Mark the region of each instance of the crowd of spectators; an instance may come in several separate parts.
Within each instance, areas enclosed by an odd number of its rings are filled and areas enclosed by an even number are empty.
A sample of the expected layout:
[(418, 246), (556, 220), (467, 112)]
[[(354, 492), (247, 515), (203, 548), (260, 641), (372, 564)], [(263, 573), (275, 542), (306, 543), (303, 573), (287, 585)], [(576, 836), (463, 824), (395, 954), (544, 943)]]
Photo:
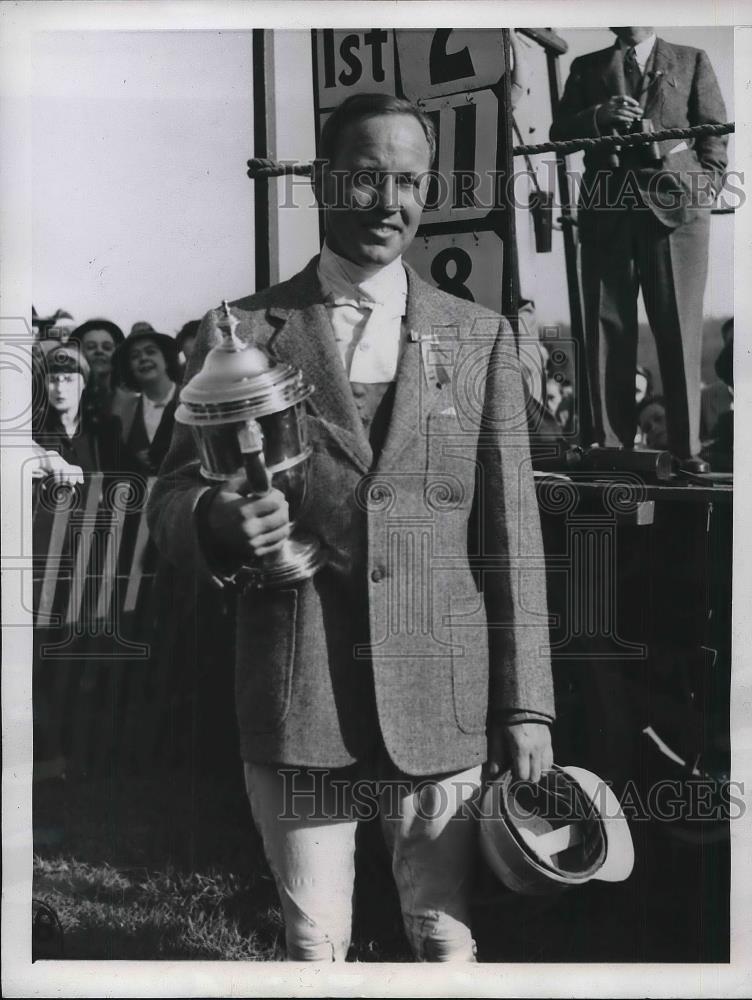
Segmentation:
[[(198, 333), (199, 320), (186, 322), (175, 337), (157, 331), (149, 322), (135, 322), (127, 337), (116, 323), (104, 318), (91, 318), (78, 326), (69, 312), (62, 309), (43, 319), (32, 309), (34, 336), (34, 391), (33, 442), (40, 473), (73, 483), (83, 482), (83, 473), (97, 471), (155, 476), (170, 445), (179, 386)], [(733, 464), (733, 317), (721, 325), (722, 347), (715, 364), (717, 380), (702, 387), (701, 420), (702, 455), (715, 471), (731, 472)], [(559, 437), (573, 441), (577, 434), (576, 398), (573, 384), (553, 362), (545, 343), (538, 341), (539, 373), (528, 380), (531, 435), (549, 438)], [(647, 367), (638, 364), (635, 374), (635, 398), (638, 428), (634, 447), (664, 450), (668, 447), (665, 400), (655, 391), (653, 375)]]
[[(701, 386), (701, 406), (700, 437), (702, 446), (701, 457), (710, 464), (712, 471), (720, 473), (733, 472), (733, 351), (734, 319), (729, 317), (721, 326), (722, 347), (715, 361), (716, 381)], [(666, 409), (664, 397), (659, 393), (655, 393), (653, 376), (649, 369), (639, 364), (635, 374), (635, 399), (637, 406), (638, 429), (635, 444), (638, 448), (668, 450), (668, 443)]]
[(134, 474), (146, 477), (156, 475), (171, 442), (178, 388), (198, 330), (198, 320), (186, 323), (175, 338), (157, 331), (149, 322), (135, 322), (127, 338), (117, 324), (106, 318), (92, 318), (77, 326), (69, 312), (60, 309), (45, 319), (32, 310), (32, 323), (34, 330), (32, 439), (39, 472), (72, 484), (83, 483), (84, 473), (97, 472)]

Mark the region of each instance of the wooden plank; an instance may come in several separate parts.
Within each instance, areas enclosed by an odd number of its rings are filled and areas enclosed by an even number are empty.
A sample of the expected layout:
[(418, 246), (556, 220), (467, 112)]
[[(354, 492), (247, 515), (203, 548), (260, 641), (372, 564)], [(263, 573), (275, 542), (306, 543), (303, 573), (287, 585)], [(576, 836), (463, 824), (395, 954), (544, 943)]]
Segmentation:
[(102, 473), (93, 473), (89, 479), (88, 489), (81, 528), (78, 538), (74, 562), (74, 570), (70, 585), (68, 604), (65, 620), (66, 624), (72, 625), (79, 620), (85, 587), (92, 542), (95, 530), (103, 477)]
[(517, 28), (518, 33), (527, 37), (536, 42), (544, 48), (548, 54), (562, 55), (567, 53), (568, 49), (568, 43), (550, 28)]
[[(254, 156), (263, 158), (268, 157), (275, 141), (275, 116), (273, 31), (255, 28), (252, 32)], [(255, 290), (259, 291), (279, 281), (279, 240), (277, 208), (269, 194), (277, 190), (276, 181), (265, 178), (256, 180), (254, 188), (255, 276)]]
[(111, 611), (118, 555), (123, 535), (123, 528), (126, 514), (125, 505), (119, 498), (127, 494), (129, 486), (126, 482), (116, 484), (111, 491), (113, 496), (111, 525), (108, 534), (105, 549), (104, 562), (95, 615), (96, 620), (103, 621), (108, 620)]
[(51, 619), (54, 602), (59, 580), (60, 571), (63, 564), (62, 554), (70, 519), (71, 505), (64, 508), (55, 510), (49, 545), (48, 546), (43, 579), (36, 618), (38, 624), (52, 624)]
[(144, 568), (143, 564), (144, 556), (149, 540), (149, 530), (146, 514), (144, 510), (141, 515), (137, 532), (132, 561), (128, 577), (128, 581), (123, 608), (124, 613), (130, 613), (135, 611), (142, 582), (144, 578)]

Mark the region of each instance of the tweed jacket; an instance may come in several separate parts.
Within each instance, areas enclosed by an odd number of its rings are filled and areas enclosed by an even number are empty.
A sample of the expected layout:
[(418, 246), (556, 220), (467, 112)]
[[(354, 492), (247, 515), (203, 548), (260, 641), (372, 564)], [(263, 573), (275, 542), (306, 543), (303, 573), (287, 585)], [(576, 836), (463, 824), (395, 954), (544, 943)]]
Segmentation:
[[(640, 101), (655, 130), (726, 122), (726, 108), (711, 64), (704, 50), (669, 43), (658, 37), (646, 67)], [(688, 221), (699, 211), (708, 210), (722, 185), (722, 175), (726, 165), (727, 136), (705, 136), (693, 140), (667, 139), (658, 144), (663, 161), (661, 167), (641, 166), (634, 172), (637, 186), (646, 203), (663, 224), (673, 228)], [(623, 73), (623, 51), (616, 45), (574, 59), (550, 132), (554, 140), (600, 135), (595, 119), (596, 108), (614, 95), (625, 92)], [(608, 150), (596, 148), (585, 153), (585, 172), (580, 194), (580, 227), (586, 233), (608, 223), (608, 213), (601, 210), (610, 194), (612, 202), (615, 187), (608, 187)], [(639, 163), (639, 156), (628, 153), (622, 155), (627, 163)], [(595, 211), (585, 211), (589, 203)]]
[[(242, 756), (246, 761), (344, 767), (368, 753), (380, 734), (391, 759), (402, 771), (418, 775), (463, 770), (485, 760), (488, 710), (507, 713), (507, 718), (554, 718), (540, 525), (530, 463), (521, 376), (511, 329), (497, 314), (434, 289), (407, 266), (409, 336), (400, 359), (391, 421), (378, 462), (374, 460), (336, 344), (317, 277), (315, 257), (298, 276), (233, 304), (238, 335), (262, 346), (274, 357), (298, 366), (315, 389), (307, 413), (312, 453), (308, 493), (296, 525), (323, 540), (329, 563), (311, 580), (287, 589), (237, 596), (236, 697)], [(150, 500), (149, 519), (157, 546), (184, 571), (221, 575), (196, 530), (195, 509), (208, 485), (200, 479), (195, 449), (188, 429), (179, 424)], [(210, 345), (211, 313), (203, 321), (186, 377), (197, 372)]]

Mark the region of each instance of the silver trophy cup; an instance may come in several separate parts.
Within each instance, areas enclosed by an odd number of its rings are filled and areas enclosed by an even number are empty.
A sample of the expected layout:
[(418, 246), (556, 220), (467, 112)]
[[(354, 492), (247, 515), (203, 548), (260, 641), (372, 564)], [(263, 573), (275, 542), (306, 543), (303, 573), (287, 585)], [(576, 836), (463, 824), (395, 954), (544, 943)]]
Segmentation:
[(201, 474), (208, 482), (220, 483), (244, 473), (248, 484), (240, 491), (251, 497), (262, 496), (273, 487), (283, 492), (288, 501), (293, 530), (279, 552), (256, 559), (245, 556), (234, 580), (242, 588), (275, 588), (310, 578), (326, 561), (320, 541), (295, 529), (295, 520), (305, 498), (311, 449), (307, 439), (307, 421), (304, 403), (314, 389), (304, 383), (302, 372), (288, 364), (275, 362), (262, 349), (239, 338), (235, 332), (238, 322), (225, 302), (216, 322), (215, 341), (200, 371), (182, 388), (175, 420), (192, 427), (201, 462)]

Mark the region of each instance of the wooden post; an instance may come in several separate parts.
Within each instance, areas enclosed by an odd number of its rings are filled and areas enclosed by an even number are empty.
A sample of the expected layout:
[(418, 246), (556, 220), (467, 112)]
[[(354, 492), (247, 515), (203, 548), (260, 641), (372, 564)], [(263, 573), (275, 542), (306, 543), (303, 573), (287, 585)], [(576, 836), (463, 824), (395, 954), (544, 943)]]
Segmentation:
[[(274, 78), (273, 30), (254, 29), (252, 33), (253, 72), (254, 150), (255, 157), (274, 157), (273, 147), (276, 133)], [(276, 201), (276, 179), (258, 178), (254, 184), (255, 291), (261, 290), (279, 281), (279, 238)]]
[[(575, 374), (577, 398), (579, 409), (579, 435), (581, 444), (592, 443), (592, 397), (587, 360), (582, 306), (577, 265), (577, 243), (575, 234), (566, 154), (556, 153), (557, 176), (560, 200), (566, 274), (570, 314), (570, 325), (571, 335), (577, 346), (577, 354)], [(552, 114), (556, 111), (559, 102), (561, 90), (559, 59), (559, 49), (547, 45), (546, 56)]]
[[(515, 208), (512, 198), (507, 198), (503, 207), (501, 218), (503, 246), (502, 309), (503, 316), (508, 317), (517, 335), (517, 317), (519, 305), (519, 270), (516, 240), (516, 231)], [(499, 165), (504, 175), (504, 190), (509, 191), (513, 190), (513, 185), (509, 182), (513, 175), (514, 166), (512, 153), (513, 143), (511, 93), (511, 50), (509, 29), (503, 29), (502, 33), (504, 48), (504, 74), (501, 81), (500, 98), (499, 145), (500, 143)]]

